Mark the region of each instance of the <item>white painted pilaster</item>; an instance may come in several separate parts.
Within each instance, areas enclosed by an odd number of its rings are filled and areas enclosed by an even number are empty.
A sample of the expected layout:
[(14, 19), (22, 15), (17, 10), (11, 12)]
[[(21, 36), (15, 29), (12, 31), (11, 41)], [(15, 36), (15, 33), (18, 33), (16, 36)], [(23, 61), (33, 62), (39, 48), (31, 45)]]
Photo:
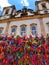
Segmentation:
[(7, 10), (3, 10), (3, 14), (1, 15), (4, 15), (6, 11)]
[(20, 26), (18, 26), (17, 29), (16, 35), (20, 35)]
[(8, 14), (11, 14), (12, 9), (11, 7)]
[(27, 35), (31, 34), (30, 25), (27, 25), (26, 29), (26, 33)]

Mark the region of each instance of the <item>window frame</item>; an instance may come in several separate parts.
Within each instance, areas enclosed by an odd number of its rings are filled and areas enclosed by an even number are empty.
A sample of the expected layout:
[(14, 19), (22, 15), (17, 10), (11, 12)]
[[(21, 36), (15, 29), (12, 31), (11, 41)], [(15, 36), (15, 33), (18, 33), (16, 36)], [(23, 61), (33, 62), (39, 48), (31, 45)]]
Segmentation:
[(45, 10), (46, 8), (46, 3), (41, 3), (43, 9)]
[[(17, 34), (16, 33), (17, 26), (16, 25), (12, 25), (14, 26), (11, 26), (11, 36), (12, 34), (12, 33)], [(12, 29), (15, 29), (15, 32), (13, 32), (12, 31)]]
[[(23, 36), (23, 33), (26, 34), (26, 26), (28, 26), (24, 24), (20, 26), (20, 35)], [(24, 28), (25, 26), (25, 31), (23, 31), (21, 30), (23, 26)], [(21, 35), (21, 33), (22, 33), (22, 34)]]
[(5, 14), (6, 15), (10, 14), (9, 13), (9, 9), (10, 8), (6, 9)]
[[(37, 33), (37, 24), (35, 23), (34, 23), (30, 24), (30, 26), (31, 34), (34, 35)], [(32, 34), (32, 30), (33, 32), (32, 27), (35, 27), (36, 29), (36, 33)], [(35, 30), (34, 29), (34, 31), (35, 31)]]

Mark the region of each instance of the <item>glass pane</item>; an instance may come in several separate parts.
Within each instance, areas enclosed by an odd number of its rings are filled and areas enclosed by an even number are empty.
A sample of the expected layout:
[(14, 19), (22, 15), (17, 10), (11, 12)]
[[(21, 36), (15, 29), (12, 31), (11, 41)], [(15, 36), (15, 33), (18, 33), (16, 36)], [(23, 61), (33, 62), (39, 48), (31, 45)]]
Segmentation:
[(16, 29), (14, 28), (12, 28), (11, 33), (11, 34), (15, 34), (16, 33)]
[(34, 26), (32, 26), (32, 30), (36, 30), (36, 27)]
[(25, 27), (23, 27), (22, 26), (21, 31), (25, 31)]
[(24, 35), (25, 31), (26, 33), (26, 28), (24, 27), (22, 27), (21, 30), (21, 35)]
[(12, 30), (12, 32), (15, 32), (16, 31), (14, 27)]
[(21, 32), (21, 35), (23, 35), (23, 32)]
[(21, 32), (22, 37), (25, 33), (24, 30), (23, 32)]
[(5, 14), (8, 14), (9, 10), (10, 9), (6, 10)]
[(32, 30), (32, 33), (33, 35), (36, 34), (36, 30)]
[(36, 27), (34, 26), (32, 26), (32, 33), (33, 35), (36, 34)]

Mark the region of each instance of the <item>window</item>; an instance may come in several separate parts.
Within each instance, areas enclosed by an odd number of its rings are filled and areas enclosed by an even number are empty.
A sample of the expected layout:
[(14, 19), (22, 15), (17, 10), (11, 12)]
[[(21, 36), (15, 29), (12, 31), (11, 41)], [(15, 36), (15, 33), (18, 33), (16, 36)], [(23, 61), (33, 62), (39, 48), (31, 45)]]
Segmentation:
[(32, 33), (33, 35), (36, 34), (36, 27), (34, 26), (32, 26)]
[(16, 31), (15, 28), (12, 28), (12, 32), (15, 32)]
[(34, 36), (36, 33), (36, 24), (31, 24), (31, 32)]
[(11, 34), (16, 34), (16, 26), (12, 26), (11, 29)]
[(42, 3), (43, 10), (44, 9), (46, 9), (46, 3)]
[(5, 13), (6, 14), (8, 14), (9, 10), (8, 8)]
[(21, 35), (23, 36), (26, 32), (26, 25), (22, 25), (21, 28)]

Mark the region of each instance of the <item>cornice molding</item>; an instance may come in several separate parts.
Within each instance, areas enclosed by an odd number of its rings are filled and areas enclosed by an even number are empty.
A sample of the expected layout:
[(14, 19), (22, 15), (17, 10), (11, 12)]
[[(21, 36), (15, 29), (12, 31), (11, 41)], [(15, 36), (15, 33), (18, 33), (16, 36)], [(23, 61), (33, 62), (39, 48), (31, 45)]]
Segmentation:
[(40, 14), (42, 15), (38, 14), (40, 15), (35, 15), (22, 17), (16, 17), (18, 18), (13, 17), (8, 19), (0, 20), (0, 23), (4, 22), (5, 23), (13, 21), (18, 21), (25, 20), (36, 19), (45, 18), (49, 17), (49, 14)]

